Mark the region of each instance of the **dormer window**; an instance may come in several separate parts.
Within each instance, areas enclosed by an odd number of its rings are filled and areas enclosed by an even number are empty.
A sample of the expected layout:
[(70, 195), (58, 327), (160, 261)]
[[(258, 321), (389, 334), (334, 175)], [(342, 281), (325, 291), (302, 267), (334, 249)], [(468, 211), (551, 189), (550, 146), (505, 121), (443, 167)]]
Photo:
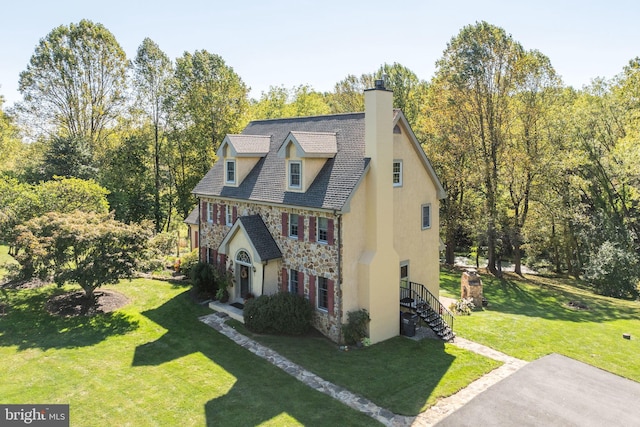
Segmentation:
[(301, 188), (302, 166), (301, 161), (289, 161), (288, 174), (288, 184), (290, 188), (297, 189)]
[(228, 184), (235, 184), (236, 182), (236, 161), (234, 160), (226, 160), (225, 163), (225, 183)]

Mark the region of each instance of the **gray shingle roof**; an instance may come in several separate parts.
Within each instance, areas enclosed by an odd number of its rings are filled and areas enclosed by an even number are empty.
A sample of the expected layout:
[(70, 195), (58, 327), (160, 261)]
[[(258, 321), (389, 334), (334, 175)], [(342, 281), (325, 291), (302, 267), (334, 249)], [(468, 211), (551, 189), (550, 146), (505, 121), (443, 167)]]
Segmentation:
[(189, 224), (195, 225), (199, 224), (199, 210), (197, 205), (190, 213), (186, 219), (185, 218), (184, 223)]
[(242, 216), (238, 218), (255, 248), (261, 260), (264, 261), (283, 257), (282, 253), (270, 232), (262, 219), (259, 215)]
[(234, 135), (230, 134), (225, 137), (233, 151), (235, 156), (243, 157), (246, 156), (257, 156), (261, 157), (265, 155), (269, 152), (270, 142), (270, 137), (263, 135)]
[[(238, 187), (225, 187), (223, 177), (223, 162), (217, 162), (197, 185), (192, 192), (199, 196), (216, 196), (306, 207), (341, 210), (345, 204), (365, 170), (366, 162), (364, 155), (364, 113), (347, 114), (257, 121), (249, 123), (242, 133), (244, 135), (263, 135), (270, 136), (269, 153), (261, 159)], [(277, 157), (278, 150), (290, 132), (335, 133), (337, 148), (335, 157), (327, 159), (325, 164), (305, 193), (299, 193), (286, 191), (285, 184), (286, 165), (284, 159)]]
[(291, 136), (296, 140), (306, 155), (322, 155), (328, 157), (333, 157), (337, 152), (337, 139), (335, 133), (323, 132), (306, 132), (292, 131)]

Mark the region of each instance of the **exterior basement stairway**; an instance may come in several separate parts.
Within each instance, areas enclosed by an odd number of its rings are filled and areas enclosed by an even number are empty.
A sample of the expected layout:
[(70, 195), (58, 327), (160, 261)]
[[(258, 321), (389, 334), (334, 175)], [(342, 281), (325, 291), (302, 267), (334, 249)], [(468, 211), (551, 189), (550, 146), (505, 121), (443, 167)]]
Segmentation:
[(453, 325), (454, 317), (452, 313), (445, 307), (439, 301), (426, 287), (421, 284), (412, 282), (401, 282), (400, 291), (400, 306), (405, 308), (416, 314), (443, 340), (449, 342), (454, 340)]

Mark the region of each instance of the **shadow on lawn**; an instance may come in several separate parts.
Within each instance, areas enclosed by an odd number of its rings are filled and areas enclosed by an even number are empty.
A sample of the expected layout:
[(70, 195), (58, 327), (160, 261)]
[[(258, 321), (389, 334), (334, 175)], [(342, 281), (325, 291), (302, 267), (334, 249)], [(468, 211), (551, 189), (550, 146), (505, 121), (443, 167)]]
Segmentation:
[[(621, 300), (620, 304), (602, 297), (586, 293), (584, 289), (577, 288), (573, 290), (568, 286), (555, 286), (524, 278), (515, 278), (507, 276), (501, 279), (484, 276), (483, 281), (483, 291), (490, 304), (487, 310), (555, 320), (578, 322), (600, 322), (612, 319), (637, 319), (637, 307), (626, 306), (628, 302)], [(569, 302), (577, 302), (585, 309), (580, 309), (570, 306)]]
[[(299, 381), (245, 349), (233, 343), (223, 335), (216, 333), (208, 326), (197, 320), (193, 304), (185, 292), (160, 306), (141, 314), (168, 330), (165, 334), (157, 340), (137, 347), (132, 362), (133, 366), (158, 365), (197, 352), (204, 355), (236, 378), (232, 388), (226, 393), (207, 402), (204, 407), (208, 425), (257, 425), (285, 414), (305, 425), (344, 425), (344, 420), (337, 417), (344, 416), (344, 411), (334, 410), (340, 403), (321, 393), (313, 391)], [(349, 411), (349, 425), (372, 425), (376, 422), (364, 414)], [(418, 354), (413, 354), (407, 365), (401, 358), (385, 370), (386, 375), (393, 375), (393, 369), (408, 369)], [(422, 399), (417, 396), (412, 396), (417, 407), (423, 405), (430, 390), (425, 390)], [(360, 363), (363, 375), (372, 377), (379, 374), (367, 368), (366, 363)], [(434, 369), (433, 375), (443, 375), (448, 366)], [(340, 353), (335, 348), (333, 353)]]
[(110, 336), (124, 334), (138, 328), (138, 322), (122, 312), (115, 312), (86, 316), (63, 317), (50, 314), (46, 311), (45, 305), (49, 297), (66, 292), (52, 285), (41, 289), (4, 292), (3, 297), (8, 299), (8, 306), (7, 313), (0, 317), (0, 346), (18, 346), (19, 350), (38, 348), (45, 350), (53, 348), (73, 348), (94, 345)]

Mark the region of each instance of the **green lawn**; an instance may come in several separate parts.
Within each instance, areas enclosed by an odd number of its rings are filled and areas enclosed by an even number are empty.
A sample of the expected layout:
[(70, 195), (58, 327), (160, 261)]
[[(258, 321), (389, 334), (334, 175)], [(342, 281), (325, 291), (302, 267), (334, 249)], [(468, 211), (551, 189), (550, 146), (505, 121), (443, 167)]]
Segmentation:
[[(476, 311), (470, 316), (457, 316), (455, 320), (455, 331), (457, 335), (486, 345), (518, 358), (531, 361), (550, 353), (559, 353), (614, 373), (640, 382), (640, 302), (622, 300), (595, 295), (575, 280), (530, 276), (523, 279), (511, 274), (502, 281), (487, 275), (482, 275), (485, 296), (490, 304), (484, 311)], [(443, 269), (441, 275), (441, 295), (460, 298), (460, 272)], [(568, 301), (579, 301), (587, 306), (588, 310), (578, 310), (567, 305)], [(622, 333), (632, 333), (632, 340), (622, 338)]]
[(160, 426), (341, 425), (376, 425), (374, 420), (308, 387), (282, 371), (240, 347), (196, 319), (210, 311), (191, 302), (185, 287), (163, 282), (139, 279), (112, 287), (130, 299), (129, 305), (114, 313), (87, 318), (59, 318), (46, 314), (43, 307), (48, 298), (65, 290), (52, 286), (31, 290), (8, 290), (4, 295), (11, 305), (8, 313), (0, 318), (0, 393), (2, 403), (58, 403), (71, 404), (71, 425), (86, 426)]
[(243, 333), (262, 343), (327, 380), (344, 387), (369, 399), (378, 405), (398, 414), (409, 415), (416, 415), (434, 404), (439, 399), (453, 394), (484, 374), (498, 367), (501, 363), (437, 340), (426, 339), (419, 341), (410, 340), (404, 337), (397, 337), (369, 347), (342, 352), (336, 350), (336, 345), (323, 337), (288, 337), (251, 334), (239, 321), (228, 322)]

